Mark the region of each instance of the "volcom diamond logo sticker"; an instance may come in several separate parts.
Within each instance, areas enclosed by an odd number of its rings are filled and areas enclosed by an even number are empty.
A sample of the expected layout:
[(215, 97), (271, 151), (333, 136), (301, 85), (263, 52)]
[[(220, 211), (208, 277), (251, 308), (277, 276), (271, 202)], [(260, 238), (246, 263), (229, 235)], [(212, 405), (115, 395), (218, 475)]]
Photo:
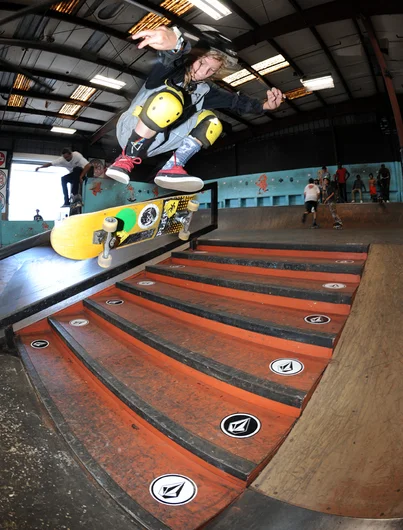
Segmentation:
[(323, 284), (323, 288), (324, 287), (328, 289), (342, 289), (346, 287), (346, 285), (342, 283), (325, 283), (327, 284)]
[(32, 342), (31, 341), (31, 346), (36, 349), (41, 349), (46, 348), (49, 346), (49, 342), (46, 340), (36, 340)]
[(121, 305), (125, 302), (123, 300), (117, 299), (109, 299), (111, 300), (107, 300), (106, 303), (108, 305)]
[(186, 267), (183, 265), (170, 265), (169, 268), (175, 269), (184, 268)]
[(155, 282), (153, 281), (142, 281), (138, 282), (138, 285), (143, 286), (150, 286), (155, 284)]
[(141, 229), (145, 229), (149, 228), (154, 225), (157, 220), (159, 216), (159, 208), (155, 204), (151, 204), (144, 207), (141, 211), (138, 218), (138, 224)]
[(343, 260), (336, 260), (336, 263), (345, 264), (350, 264), (356, 262), (353, 260), (345, 259)]
[(177, 506), (186, 504), (193, 500), (197, 494), (197, 487), (193, 480), (185, 476), (174, 474), (166, 474), (168, 475), (163, 475), (155, 479), (150, 486), (150, 493), (155, 500), (163, 504)]
[(304, 318), (304, 320), (308, 323), (316, 325), (321, 325), (329, 323), (331, 321), (330, 317), (329, 317), (325, 315), (309, 315)]
[(247, 438), (253, 436), (258, 433), (261, 427), (260, 421), (255, 417), (247, 413), (238, 413), (227, 416), (223, 419), (220, 426), (221, 430), (227, 435), (231, 437), (238, 438)]
[(295, 359), (282, 358), (271, 362), (270, 366), (270, 370), (275, 373), (282, 376), (292, 376), (298, 374), (304, 370), (304, 365), (299, 360)]
[(85, 326), (89, 324), (89, 321), (85, 319), (74, 319), (69, 322), (69, 324), (75, 327), (80, 327)]

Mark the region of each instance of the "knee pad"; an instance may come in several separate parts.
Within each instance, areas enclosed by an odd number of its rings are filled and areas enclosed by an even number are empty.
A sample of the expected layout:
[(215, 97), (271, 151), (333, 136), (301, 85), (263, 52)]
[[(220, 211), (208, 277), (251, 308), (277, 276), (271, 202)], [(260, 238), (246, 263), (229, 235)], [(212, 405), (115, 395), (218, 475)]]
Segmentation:
[(223, 127), (220, 121), (214, 113), (214, 112), (208, 110), (204, 110), (200, 112), (197, 120), (196, 127), (191, 131), (190, 135), (197, 139), (202, 143), (203, 147), (207, 148), (211, 146), (219, 137), (223, 131)]
[(184, 97), (181, 91), (170, 86), (166, 86), (166, 87), (153, 94), (147, 99), (139, 113), (138, 112), (138, 107), (136, 108), (135, 113), (147, 127), (157, 132), (161, 132), (176, 121), (181, 116), (183, 112)]

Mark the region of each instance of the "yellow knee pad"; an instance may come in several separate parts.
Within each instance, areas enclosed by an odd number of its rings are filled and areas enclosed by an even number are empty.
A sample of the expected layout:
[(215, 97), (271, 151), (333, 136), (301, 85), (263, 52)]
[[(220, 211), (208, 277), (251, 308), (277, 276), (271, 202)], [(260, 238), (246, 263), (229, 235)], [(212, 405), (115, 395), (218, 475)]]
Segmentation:
[(148, 98), (139, 112), (139, 107), (136, 108), (133, 114), (138, 116), (145, 125), (156, 132), (160, 132), (164, 130), (178, 119), (182, 115), (183, 111), (184, 98), (181, 91), (167, 85), (165, 88), (153, 94)]
[(209, 147), (218, 139), (221, 134), (223, 130), (222, 124), (215, 114), (211, 111), (207, 110), (202, 110), (199, 115), (196, 123), (196, 127), (191, 131), (190, 135), (199, 140), (205, 148)]

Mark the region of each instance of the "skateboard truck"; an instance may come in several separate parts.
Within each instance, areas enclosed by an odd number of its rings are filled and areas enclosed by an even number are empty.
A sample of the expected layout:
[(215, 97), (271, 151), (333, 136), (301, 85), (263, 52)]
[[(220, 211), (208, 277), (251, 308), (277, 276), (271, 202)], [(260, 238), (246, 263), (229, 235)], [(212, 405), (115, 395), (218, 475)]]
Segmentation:
[(112, 240), (117, 229), (118, 223), (117, 219), (113, 217), (106, 217), (103, 222), (103, 230), (106, 234), (103, 241), (103, 249), (102, 253), (98, 257), (98, 265), (103, 268), (109, 268), (112, 262), (111, 248), (110, 244)]
[(192, 200), (188, 202), (187, 208), (188, 212), (181, 214), (176, 214), (174, 218), (175, 221), (182, 224), (183, 228), (179, 231), (178, 236), (180, 240), (186, 241), (189, 239), (190, 235), (189, 227), (193, 217), (193, 213), (197, 211), (199, 207), (199, 202)]

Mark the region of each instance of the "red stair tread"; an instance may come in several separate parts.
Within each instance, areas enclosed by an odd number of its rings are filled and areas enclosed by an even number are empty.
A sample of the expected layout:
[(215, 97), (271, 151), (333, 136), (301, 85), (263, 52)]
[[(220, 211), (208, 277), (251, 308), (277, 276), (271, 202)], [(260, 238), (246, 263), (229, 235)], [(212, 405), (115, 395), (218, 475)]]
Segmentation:
[[(214, 278), (219, 277), (227, 280), (244, 281), (266, 285), (275, 285), (281, 287), (286, 287), (309, 290), (315, 292), (328, 293), (332, 291), (322, 286), (325, 282), (322, 280), (312, 280), (284, 277), (272, 277), (251, 273), (247, 270), (243, 272), (239, 271), (226, 271), (223, 278), (222, 269), (214, 268), (214, 263), (212, 268), (207, 268), (198, 266), (200, 262), (193, 266), (193, 261), (189, 261), (185, 272), (209, 278)], [(357, 283), (345, 283), (345, 288), (337, 290), (337, 293), (347, 294), (352, 295), (358, 287)], [(159, 264), (158, 267), (171, 270), (170, 265), (175, 264), (175, 260), (171, 258)]]
[[(275, 261), (279, 261), (287, 263), (313, 264), (324, 265), (339, 265), (340, 269), (340, 272), (343, 272), (343, 264), (337, 264), (335, 258), (317, 257), (304, 257), (299, 255), (297, 256), (284, 256), (277, 252), (276, 254), (265, 256), (253, 251), (256, 249), (248, 249), (248, 253), (239, 252), (239, 249), (231, 249), (228, 251), (217, 253), (212, 249), (204, 253), (204, 251), (196, 250), (197, 251), (187, 250), (184, 252), (188, 254), (202, 255), (207, 256), (217, 254), (237, 260), (238, 258), (243, 260), (248, 259), (260, 260), (270, 262)], [(363, 266), (365, 262), (365, 259), (356, 259), (351, 266)], [(199, 253), (203, 252), (203, 254)]]
[[(196, 325), (192, 326), (183, 322), (178, 318), (156, 312), (135, 303), (136, 299), (117, 290), (113, 293), (95, 295), (90, 298), (102, 305), (110, 298), (121, 298), (125, 300), (125, 304), (114, 306), (106, 306), (108, 310), (157, 336), (163, 336), (165, 340), (226, 365), (263, 379), (308, 392), (312, 387), (327, 365), (328, 359), (307, 356), (293, 351), (286, 351), (259, 345), (252, 342), (235, 339), (226, 335)], [(295, 358), (301, 360), (305, 367), (304, 371), (292, 377), (286, 377), (273, 373), (269, 368), (271, 362), (280, 358)]]
[[(21, 338), (34, 365), (52, 398), (67, 422), (69, 427), (84, 445), (94, 459), (104, 468), (114, 481), (145, 509), (172, 529), (179, 530), (187, 530), (196, 529), (218, 513), (238, 496), (243, 489), (243, 483), (213, 468), (207, 464), (199, 465), (196, 457), (189, 458), (186, 450), (178, 450), (176, 445), (151, 427), (145, 426), (144, 422), (100, 386), (76, 361), (74, 357), (54, 334), (48, 332), (42, 332), (38, 334), (23, 334)], [(149, 486), (154, 479), (161, 475), (171, 473), (183, 475), (192, 479), (198, 487), (198, 492), (193, 501), (181, 506), (168, 506), (161, 504), (152, 498), (149, 492)], [(36, 350), (30, 346), (31, 340), (48, 339), (51, 345), (45, 350)]]
[[(134, 341), (127, 336), (127, 342), (122, 340), (121, 334), (116, 339), (113, 331), (97, 326), (97, 318), (89, 312), (79, 312), (72, 317), (90, 320), (90, 325), (83, 327), (75, 327), (69, 324), (72, 315), (58, 318), (64, 327), (85, 349), (92, 358), (99, 362), (120, 381), (135, 392), (146, 402), (192, 433), (236, 455), (246, 459), (258, 465), (278, 446), (290, 429), (296, 418), (259, 407), (204, 383), (197, 379), (197, 371), (194, 377), (177, 370), (177, 361), (167, 362), (166, 357), (158, 353), (154, 355), (148, 350), (143, 350), (136, 346)], [(228, 437), (220, 430), (220, 422), (227, 416), (239, 412), (248, 413), (258, 417), (262, 425), (261, 430), (253, 437), (242, 439)], [(98, 324), (103, 325), (102, 319)]]
[(367, 257), (367, 253), (349, 252), (336, 251), (318, 250), (283, 249), (273, 249), (246, 247), (240, 247), (228, 245), (218, 246), (220, 245), (210, 245), (201, 243), (197, 245), (196, 251), (206, 251), (212, 253), (222, 253), (235, 252), (239, 254), (251, 254), (270, 257), (275, 256), (291, 257), (296, 256), (303, 258), (309, 258), (322, 257), (329, 260), (352, 260), (356, 263), (364, 262)]
[(316, 325), (305, 322), (304, 318), (310, 314), (305, 310), (298, 310), (289, 308), (244, 301), (239, 303), (233, 298), (203, 293), (192, 289), (175, 286), (159, 281), (150, 286), (141, 286), (137, 283), (149, 279), (146, 273), (142, 273), (125, 281), (126, 284), (131, 284), (145, 292), (153, 293), (197, 306), (202, 309), (221, 313), (225, 312), (234, 316), (241, 317), (245, 319), (256, 319), (262, 322), (273, 322), (279, 325), (300, 330), (333, 334), (336, 336), (340, 331), (346, 319), (345, 315), (326, 314), (332, 319), (329, 323), (322, 325)]

